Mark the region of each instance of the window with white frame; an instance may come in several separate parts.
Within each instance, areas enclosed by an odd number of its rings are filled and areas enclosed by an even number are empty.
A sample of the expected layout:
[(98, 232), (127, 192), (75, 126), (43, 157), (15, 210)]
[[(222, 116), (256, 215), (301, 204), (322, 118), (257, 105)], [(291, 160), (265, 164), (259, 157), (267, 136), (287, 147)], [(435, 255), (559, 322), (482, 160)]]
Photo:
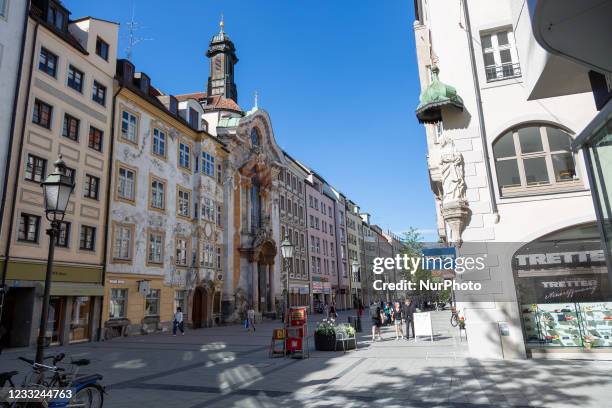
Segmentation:
[(155, 128), (153, 132), (153, 141), (152, 148), (153, 154), (162, 157), (166, 157), (166, 133), (159, 129)]
[(214, 177), (215, 171), (215, 157), (206, 152), (202, 152), (202, 164), (201, 168), (203, 173), (211, 177)]
[(188, 311), (187, 310), (187, 291), (185, 290), (176, 290), (175, 293), (175, 306), (174, 310), (176, 310), (180, 308), (183, 314), (183, 319), (185, 320), (187, 316)]
[(214, 258), (215, 254), (214, 249), (214, 245), (209, 242), (203, 242), (201, 249), (201, 253), (200, 262), (201, 266), (206, 267), (212, 268), (214, 265)]
[(109, 318), (113, 319), (126, 317), (127, 305), (128, 293), (128, 289), (113, 288), (111, 291), (110, 301), (109, 308)]
[(487, 82), (516, 77), (521, 75), (520, 67), (518, 63), (518, 58), (515, 45), (513, 32), (509, 29), (504, 29), (499, 31), (484, 33), (481, 36), (481, 43), (486, 76)]
[(0, 15), (1, 17), (5, 17), (7, 16), (7, 12), (8, 0), (0, 0)]
[(150, 232), (149, 235), (148, 261), (150, 263), (160, 264), (163, 263), (163, 233), (159, 232)]
[(202, 208), (202, 218), (205, 220), (212, 221), (210, 222), (215, 222), (215, 206), (213, 201), (209, 198), (205, 198), (203, 199)]
[(191, 205), (190, 202), (190, 193), (187, 191), (180, 189), (178, 191), (178, 214), (184, 217), (189, 217), (190, 215), (190, 209)]
[(186, 266), (187, 264), (187, 243), (186, 239), (182, 238), (177, 238), (176, 241), (176, 259), (175, 261), (177, 265), (182, 266)]
[(119, 167), (118, 172), (118, 180), (117, 191), (119, 198), (126, 199), (124, 200), (134, 201), (135, 197), (135, 180), (136, 176), (135, 172), (130, 169), (123, 167)]
[(113, 254), (113, 258), (120, 260), (130, 260), (132, 256), (131, 249), (132, 245), (132, 227), (129, 225), (116, 224), (115, 228)]
[(519, 195), (527, 193), (546, 193), (582, 186), (578, 178), (573, 155), (571, 151), (571, 136), (561, 129), (547, 125), (530, 125), (512, 129), (497, 139), (493, 145), (493, 150), (498, 183), (501, 195)]
[(151, 207), (157, 209), (165, 209), (165, 186), (163, 182), (154, 178), (151, 182)]
[(179, 146), (179, 165), (184, 168), (189, 169), (190, 169), (190, 146), (184, 143), (180, 143)]
[(122, 111), (121, 132), (121, 137), (126, 140), (133, 143), (137, 143), (137, 130), (138, 120), (136, 116), (131, 113), (127, 111)]

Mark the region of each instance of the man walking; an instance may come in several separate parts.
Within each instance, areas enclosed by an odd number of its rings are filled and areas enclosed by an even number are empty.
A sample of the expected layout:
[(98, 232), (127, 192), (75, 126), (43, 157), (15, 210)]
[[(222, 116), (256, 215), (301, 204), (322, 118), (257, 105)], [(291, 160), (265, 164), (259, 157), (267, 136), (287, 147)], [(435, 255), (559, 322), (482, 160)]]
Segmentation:
[(414, 319), (414, 314), (416, 311), (416, 307), (414, 303), (411, 298), (406, 298), (403, 308), (403, 316), (405, 320), (406, 324), (406, 339), (408, 340), (410, 337), (410, 327), (412, 330), (412, 334), (415, 338)]
[(182, 308), (178, 307), (175, 314), (174, 313), (173, 326), (173, 336), (176, 336), (177, 330), (177, 329), (181, 331), (182, 335), (184, 335), (184, 328), (183, 317)]

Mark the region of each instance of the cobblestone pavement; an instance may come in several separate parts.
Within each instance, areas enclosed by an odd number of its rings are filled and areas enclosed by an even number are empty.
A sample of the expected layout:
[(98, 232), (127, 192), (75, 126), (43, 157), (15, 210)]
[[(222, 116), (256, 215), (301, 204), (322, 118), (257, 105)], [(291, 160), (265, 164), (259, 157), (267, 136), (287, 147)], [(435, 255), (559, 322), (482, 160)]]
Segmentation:
[[(162, 334), (132, 337), (104, 342), (80, 344), (54, 350), (67, 352), (71, 358), (90, 358), (92, 363), (88, 370), (103, 373), (108, 392), (105, 404), (108, 408), (157, 407), (254, 407), (470, 407), (607, 407), (612, 399), (612, 363), (608, 361), (549, 360), (495, 361), (474, 360), (468, 357), (466, 343), (459, 340), (457, 330), (449, 326), (449, 312), (435, 312), (433, 316), (434, 342), (424, 339), (417, 341), (396, 340), (391, 327), (383, 328), (384, 341), (371, 343), (366, 326), (359, 336), (358, 349), (344, 353), (315, 351), (312, 338), (310, 342), (311, 353), (309, 359), (269, 358), (268, 351), (272, 329), (280, 323), (267, 322), (259, 325), (255, 334), (249, 334), (239, 325), (187, 331), (185, 337)], [(24, 365), (15, 358), (22, 354), (33, 356), (33, 350), (11, 350), (0, 355), (0, 372), (15, 369), (25, 371)], [(339, 320), (346, 321), (346, 313), (341, 315)], [(315, 315), (313, 320), (320, 320), (321, 315)]]

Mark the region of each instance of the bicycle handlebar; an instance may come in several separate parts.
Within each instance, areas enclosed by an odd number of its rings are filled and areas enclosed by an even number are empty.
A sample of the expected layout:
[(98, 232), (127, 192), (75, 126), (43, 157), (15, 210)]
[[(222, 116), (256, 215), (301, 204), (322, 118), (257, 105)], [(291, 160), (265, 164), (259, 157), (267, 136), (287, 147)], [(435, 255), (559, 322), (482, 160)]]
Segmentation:
[(35, 362), (32, 360), (20, 356), (19, 358), (18, 356), (18, 359), (23, 361), (31, 365), (33, 365)]

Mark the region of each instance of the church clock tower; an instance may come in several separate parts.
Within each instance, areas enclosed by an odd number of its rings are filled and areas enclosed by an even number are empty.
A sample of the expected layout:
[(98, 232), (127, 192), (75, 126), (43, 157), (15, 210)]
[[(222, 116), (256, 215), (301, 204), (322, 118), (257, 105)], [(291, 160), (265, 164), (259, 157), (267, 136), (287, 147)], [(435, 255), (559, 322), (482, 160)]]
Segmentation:
[(238, 61), (235, 52), (235, 47), (233, 43), (224, 31), (224, 21), (220, 21), (220, 32), (213, 37), (209, 45), (206, 55), (210, 60), (210, 75), (208, 79), (207, 93), (209, 97), (214, 97), (219, 95), (224, 98), (231, 99), (237, 103), (238, 99), (237, 89), (234, 79), (234, 66)]

